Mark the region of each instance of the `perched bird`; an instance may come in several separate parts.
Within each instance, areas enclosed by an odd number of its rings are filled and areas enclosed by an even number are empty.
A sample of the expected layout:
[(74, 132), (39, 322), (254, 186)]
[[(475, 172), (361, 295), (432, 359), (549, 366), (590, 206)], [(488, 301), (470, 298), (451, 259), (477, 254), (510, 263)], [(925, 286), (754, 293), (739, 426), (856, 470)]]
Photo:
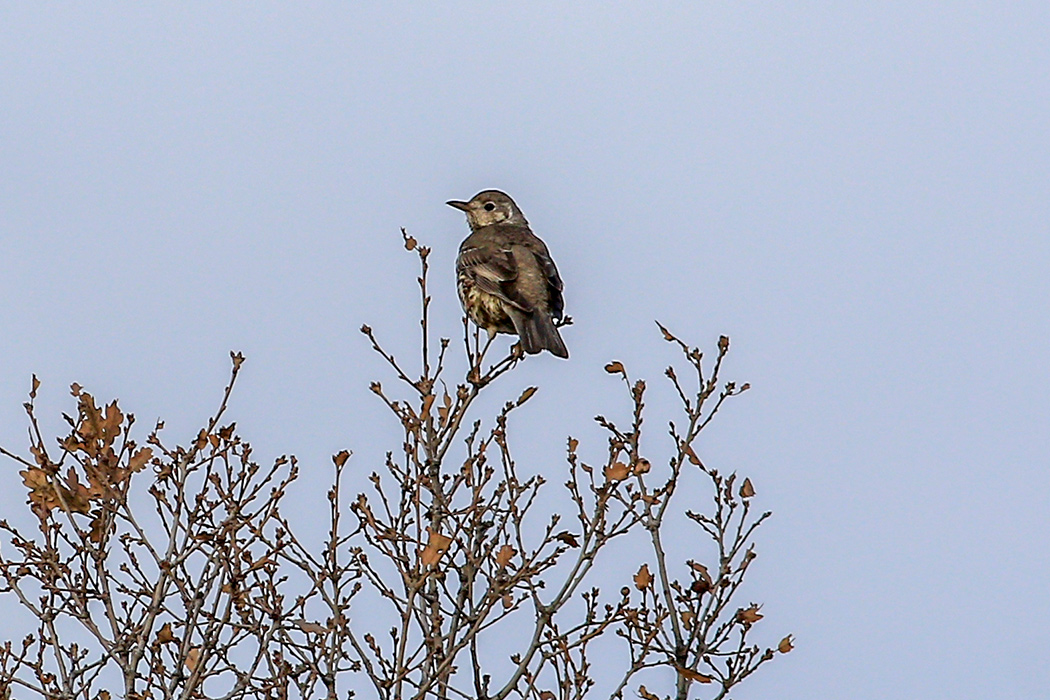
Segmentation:
[(545, 349), (557, 357), (568, 358), (568, 352), (554, 323), (554, 319), (561, 319), (564, 307), (562, 280), (545, 244), (533, 234), (522, 212), (509, 196), (497, 190), (486, 190), (477, 194), (468, 202), (450, 200), (447, 204), (466, 213), (471, 233), (461, 244), (457, 261), (457, 290), (463, 309), (473, 322), (492, 336), (498, 333), (517, 334), (526, 353), (535, 354)]

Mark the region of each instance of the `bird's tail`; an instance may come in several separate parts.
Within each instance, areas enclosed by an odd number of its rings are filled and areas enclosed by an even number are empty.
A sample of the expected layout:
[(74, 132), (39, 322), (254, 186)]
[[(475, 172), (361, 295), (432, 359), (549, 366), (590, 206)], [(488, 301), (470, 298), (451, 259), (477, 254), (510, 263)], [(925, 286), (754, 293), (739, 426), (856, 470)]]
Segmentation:
[(518, 330), (525, 352), (531, 354), (536, 354), (545, 349), (558, 357), (567, 359), (569, 355), (568, 351), (555, 325), (549, 316), (540, 312), (535, 312), (521, 317), (518, 324)]

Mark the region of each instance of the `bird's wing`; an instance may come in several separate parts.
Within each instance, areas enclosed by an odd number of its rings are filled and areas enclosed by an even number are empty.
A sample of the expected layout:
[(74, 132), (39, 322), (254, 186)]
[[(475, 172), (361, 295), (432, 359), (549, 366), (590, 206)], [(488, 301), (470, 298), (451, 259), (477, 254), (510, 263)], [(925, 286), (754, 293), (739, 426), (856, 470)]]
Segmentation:
[(563, 289), (564, 285), (555, 264), (546, 247), (537, 237), (536, 240), (540, 246), (533, 247), (532, 251), (546, 277), (550, 294), (550, 310), (553, 318), (561, 318), (564, 307)]
[(461, 249), (457, 262), (457, 273), (468, 275), (480, 290), (492, 295), (525, 312), (531, 312), (532, 306), (514, 294), (514, 282), (518, 276), (517, 265), (511, 250), (487, 247), (469, 247)]

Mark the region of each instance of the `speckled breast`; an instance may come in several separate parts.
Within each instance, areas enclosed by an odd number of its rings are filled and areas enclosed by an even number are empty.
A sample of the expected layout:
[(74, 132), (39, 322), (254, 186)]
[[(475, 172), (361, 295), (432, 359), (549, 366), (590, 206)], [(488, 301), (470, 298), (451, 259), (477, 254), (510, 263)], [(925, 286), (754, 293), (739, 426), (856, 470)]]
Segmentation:
[(478, 289), (470, 275), (461, 272), (457, 278), (457, 289), (461, 304), (468, 317), (477, 325), (489, 332), (510, 333), (516, 333), (513, 323), (504, 309), (503, 302), (497, 297)]

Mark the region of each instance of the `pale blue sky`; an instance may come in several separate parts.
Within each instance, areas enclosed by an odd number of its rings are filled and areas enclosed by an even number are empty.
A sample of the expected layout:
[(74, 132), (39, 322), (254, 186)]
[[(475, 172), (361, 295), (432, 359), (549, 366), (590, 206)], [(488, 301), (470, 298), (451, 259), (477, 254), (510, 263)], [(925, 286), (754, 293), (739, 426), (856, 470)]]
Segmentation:
[[(516, 3), (512, 4), (182, 3), (164, 6), (6, 3), (0, 17), (0, 445), (25, 449), (22, 404), (33, 372), (44, 381), (40, 403), (56, 435), (73, 380), (121, 402), (147, 425), (164, 415), (173, 436), (190, 434), (216, 403), (235, 348), (249, 356), (233, 412), (260, 459), (292, 451), (326, 477), (330, 453), (352, 447), (364, 473), (394, 441), (366, 385), (385, 374), (355, 329), (366, 321), (405, 355), (414, 336), (413, 260), (400, 249), (398, 226), (434, 247), (435, 317), (453, 335), (459, 326), (450, 266), (466, 223), (443, 202), (493, 186), (511, 193), (549, 245), (566, 281), (571, 360), (532, 359), (501, 388), (509, 398), (532, 382), (542, 388), (522, 416), (522, 434), (537, 443), (530, 467), (557, 476), (566, 432), (594, 440), (588, 416), (622, 410), (616, 385), (600, 368), (615, 357), (656, 388), (671, 353), (655, 333), (654, 318), (712, 351), (721, 332), (734, 339), (728, 374), (755, 387), (719, 419), (702, 445), (709, 462), (750, 475), (773, 518), (761, 536), (749, 596), (764, 603), (764, 642), (795, 632), (798, 648), (744, 685), (737, 697), (790, 699), (1043, 698), (1050, 696), (1050, 559), (1050, 3)], [(0, 473), (0, 507), (8, 515), (24, 498), (14, 467)]]

